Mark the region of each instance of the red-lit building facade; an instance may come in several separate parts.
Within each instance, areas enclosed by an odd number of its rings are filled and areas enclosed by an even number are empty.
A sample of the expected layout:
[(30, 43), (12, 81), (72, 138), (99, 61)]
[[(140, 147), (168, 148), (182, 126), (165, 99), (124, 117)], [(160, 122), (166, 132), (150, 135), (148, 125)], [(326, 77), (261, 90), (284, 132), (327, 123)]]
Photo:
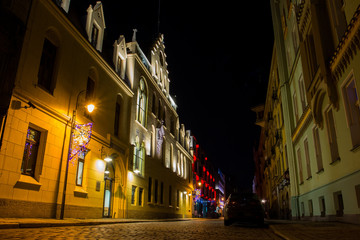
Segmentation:
[(194, 160), (192, 165), (193, 175), (194, 191), (193, 195), (194, 203), (194, 209), (193, 213), (194, 217), (212, 217), (216, 215), (215, 213), (218, 205), (216, 199), (217, 194), (215, 189), (216, 181), (216, 177), (215, 177), (217, 173), (216, 169), (206, 156), (204, 152), (199, 145), (195, 137), (193, 137), (193, 160)]

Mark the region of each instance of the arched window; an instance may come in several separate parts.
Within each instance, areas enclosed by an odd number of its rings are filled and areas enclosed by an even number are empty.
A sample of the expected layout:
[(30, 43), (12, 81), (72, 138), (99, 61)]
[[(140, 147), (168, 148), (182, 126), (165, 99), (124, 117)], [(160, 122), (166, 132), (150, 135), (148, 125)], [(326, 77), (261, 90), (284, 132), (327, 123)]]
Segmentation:
[(145, 148), (144, 143), (141, 143), (140, 145), (139, 140), (137, 136), (134, 148), (134, 152), (133, 169), (134, 173), (141, 175), (145, 174), (144, 173), (144, 168), (145, 152)]
[(137, 100), (137, 112), (136, 119), (141, 125), (145, 126), (146, 114), (146, 109), (147, 95), (145, 83), (143, 78), (141, 78), (139, 84)]

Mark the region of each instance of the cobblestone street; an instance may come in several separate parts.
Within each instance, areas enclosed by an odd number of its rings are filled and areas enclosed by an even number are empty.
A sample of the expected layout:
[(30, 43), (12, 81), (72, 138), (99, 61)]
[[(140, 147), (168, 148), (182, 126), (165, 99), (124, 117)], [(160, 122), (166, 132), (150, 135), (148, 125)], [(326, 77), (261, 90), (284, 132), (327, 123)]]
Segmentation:
[(47, 239), (78, 239), (128, 239), (176, 239), (176, 240), (183, 239), (208, 239), (206, 240), (215, 239), (217, 240), (222, 239), (281, 239), (273, 233), (271, 229), (265, 228), (246, 227), (238, 225), (234, 225), (229, 227), (225, 227), (222, 220), (192, 220), (188, 221), (166, 222), (127, 223), (90, 226), (64, 227), (36, 228), (4, 229), (0, 230), (0, 239), (36, 239), (40, 240)]

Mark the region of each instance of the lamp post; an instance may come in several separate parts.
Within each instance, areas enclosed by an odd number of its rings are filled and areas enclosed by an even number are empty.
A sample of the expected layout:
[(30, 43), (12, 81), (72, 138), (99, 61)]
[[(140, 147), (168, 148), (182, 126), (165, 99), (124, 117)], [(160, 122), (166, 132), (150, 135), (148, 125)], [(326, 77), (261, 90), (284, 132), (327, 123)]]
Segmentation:
[[(72, 146), (73, 138), (73, 134), (75, 126), (77, 109), (78, 105), (79, 95), (83, 93), (87, 90), (83, 90), (79, 92), (76, 99), (76, 103), (75, 108), (73, 111), (73, 113), (71, 121), (71, 129), (70, 136), (68, 153), (66, 165), (65, 174), (64, 184), (63, 191), (62, 201), (61, 206), (60, 219), (64, 219), (65, 202), (66, 198), (66, 192), (68, 175), (69, 163), (71, 159)], [(94, 105), (92, 104), (88, 104), (86, 107), (88, 112), (92, 113), (91, 112), (94, 110)]]

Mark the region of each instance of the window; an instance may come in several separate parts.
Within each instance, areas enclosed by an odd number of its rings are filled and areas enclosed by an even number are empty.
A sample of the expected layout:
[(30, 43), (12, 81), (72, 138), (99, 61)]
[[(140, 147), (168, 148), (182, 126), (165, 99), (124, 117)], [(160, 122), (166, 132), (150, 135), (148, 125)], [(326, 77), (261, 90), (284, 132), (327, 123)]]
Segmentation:
[(145, 126), (146, 112), (146, 106), (147, 96), (145, 87), (145, 83), (143, 78), (141, 78), (140, 81), (138, 90), (137, 103), (137, 110), (136, 119), (141, 125)]
[(313, 129), (313, 135), (315, 147), (315, 151), (317, 163), (318, 172), (322, 171), (323, 169), (322, 155), (320, 141), (319, 135), (319, 131), (317, 126), (316, 125)]
[(312, 177), (311, 170), (310, 162), (309, 149), (308, 140), (306, 139), (304, 140), (305, 156), (306, 160), (307, 172), (307, 179), (310, 179)]
[(298, 108), (297, 99), (296, 93), (294, 91), (293, 98), (293, 103), (295, 118), (295, 126), (297, 122), (298, 122), (299, 118)]
[(180, 192), (181, 191), (177, 190), (177, 198), (176, 205), (178, 209), (180, 205)]
[(326, 112), (326, 119), (328, 136), (328, 140), (329, 142), (331, 155), (332, 161), (331, 163), (333, 163), (338, 160), (340, 160), (338, 149), (337, 138), (336, 134), (335, 125), (332, 109), (330, 107)]
[(316, 57), (315, 46), (313, 36), (311, 32), (313, 31), (311, 30), (310, 30), (304, 42), (305, 44), (306, 52), (306, 56), (305, 60), (307, 64), (307, 66), (309, 70), (309, 75), (310, 79), (313, 79), (317, 71), (318, 67), (318, 65)]
[(156, 114), (156, 96), (154, 92), (153, 94), (152, 103), (151, 110), (152, 108), (152, 113)]
[(137, 187), (133, 185), (132, 187), (131, 200), (131, 204), (134, 205), (135, 204), (136, 192)]
[(152, 188), (152, 179), (153, 178), (149, 177), (148, 190), (148, 202), (151, 202)]
[(94, 80), (89, 77), (87, 81), (87, 84), (85, 98), (86, 104), (87, 104), (93, 101), (94, 97), (94, 94), (95, 84)]
[(92, 30), (91, 39), (91, 41), (92, 47), (93, 45), (96, 49), (98, 41), (99, 30), (94, 23)]
[(160, 187), (160, 204), (161, 204), (165, 203), (163, 202), (163, 198), (164, 184), (165, 183), (161, 182)]
[(343, 199), (341, 191), (337, 191), (339, 192), (334, 192), (333, 194), (335, 207), (336, 211), (336, 216), (340, 217), (343, 216), (344, 206)]
[(143, 206), (143, 188), (139, 188), (138, 204), (139, 206)]
[(145, 150), (144, 142), (140, 145), (137, 138), (134, 149), (134, 153), (133, 168), (134, 173), (141, 175), (145, 174), (144, 173), (144, 168)]
[(310, 217), (314, 216), (313, 215), (313, 204), (312, 200), (308, 200), (309, 214)]
[(304, 202), (301, 202), (301, 216), (304, 217), (305, 215), (305, 207)]
[[(169, 206), (173, 205), (172, 204), (172, 188), (170, 184), (169, 189), (169, 200), (168, 198), (169, 202)], [(360, 196), (359, 197), (358, 199), (359, 199), (360, 202)], [(360, 195), (360, 192), (359, 190), (359, 194)], [(359, 188), (360, 190), (360, 187)]]
[(40, 141), (41, 132), (29, 127), (27, 131), (25, 146), (21, 169), (21, 173), (27, 175), (34, 177), (35, 173), (35, 169), (37, 161), (38, 154)]
[(355, 80), (352, 76), (350, 79), (342, 89), (346, 113), (347, 120), (350, 131), (353, 148), (360, 146), (360, 108), (359, 110), (360, 105), (357, 90), (355, 83)]
[(117, 98), (115, 106), (115, 112), (114, 129), (114, 134), (115, 136), (119, 136), (120, 119), (121, 109), (122, 101), (121, 96), (118, 95)]
[(55, 88), (55, 78), (54, 74), (55, 70), (55, 64), (57, 52), (57, 47), (51, 42), (47, 39), (45, 37), (42, 53), (39, 70), (38, 73), (38, 85), (47, 91), (52, 94)]
[(158, 201), (158, 181), (156, 178), (154, 188), (154, 202), (157, 203)]
[(303, 183), (303, 170), (302, 165), (301, 152), (300, 147), (297, 151), (298, 160), (299, 172), (300, 184)]
[(355, 188), (356, 195), (358, 208), (360, 208), (360, 185), (356, 185)]
[(321, 217), (325, 217), (326, 213), (326, 211), (325, 200), (323, 196), (319, 198), (319, 202)]
[(304, 80), (302, 75), (299, 81), (300, 96), (302, 109), (302, 112), (304, 112), (307, 105), (306, 94)]
[(80, 151), (78, 157), (77, 173), (76, 176), (76, 185), (78, 186), (82, 186), (83, 180), (84, 167), (84, 163), (85, 159), (86, 151)]

